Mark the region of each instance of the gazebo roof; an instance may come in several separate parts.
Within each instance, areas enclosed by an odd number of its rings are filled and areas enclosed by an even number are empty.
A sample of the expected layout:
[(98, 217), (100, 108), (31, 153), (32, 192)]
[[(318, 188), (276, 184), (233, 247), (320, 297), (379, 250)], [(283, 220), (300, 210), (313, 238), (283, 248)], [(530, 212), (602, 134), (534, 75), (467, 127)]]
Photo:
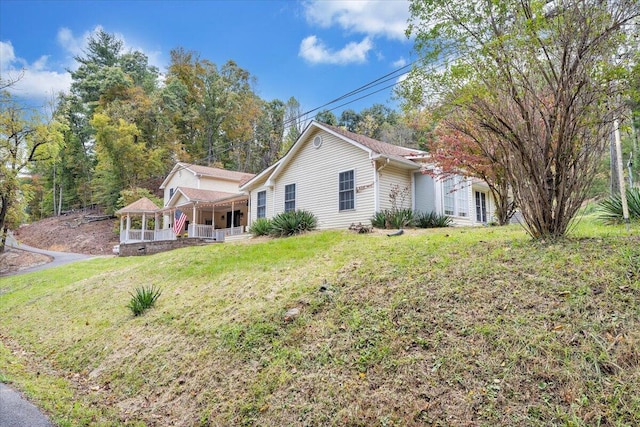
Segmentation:
[(154, 213), (160, 209), (157, 205), (148, 198), (144, 197), (115, 212), (116, 215), (130, 214), (135, 213), (135, 214), (150, 213)]

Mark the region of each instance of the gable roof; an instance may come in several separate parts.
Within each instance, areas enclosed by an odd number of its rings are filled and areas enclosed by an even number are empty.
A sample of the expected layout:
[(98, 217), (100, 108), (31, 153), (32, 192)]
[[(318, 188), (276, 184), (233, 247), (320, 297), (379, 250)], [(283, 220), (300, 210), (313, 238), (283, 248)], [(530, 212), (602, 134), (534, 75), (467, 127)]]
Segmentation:
[(216, 203), (237, 198), (240, 199), (246, 199), (247, 195), (236, 193), (232, 193), (209, 190), (197, 189), (186, 187), (177, 187), (173, 195), (167, 204), (166, 208), (175, 206), (175, 202), (179, 199), (180, 195), (184, 196), (188, 203), (192, 203), (196, 202), (201, 203)]
[(185, 170), (197, 177), (206, 177), (230, 181), (238, 182), (239, 185), (245, 183), (256, 175), (255, 174), (228, 170), (220, 168), (211, 167), (192, 164), (182, 162), (178, 162), (167, 176), (159, 188), (164, 189), (175, 173)]
[(383, 155), (403, 157), (413, 157), (427, 154), (425, 152), (420, 150), (403, 147), (384, 142), (359, 134), (354, 133), (339, 127), (326, 124), (320, 124), (335, 133), (358, 143), (375, 153)]
[(120, 215), (128, 213), (147, 213), (156, 211), (160, 208), (146, 196), (140, 199), (115, 212), (116, 215)]
[(304, 140), (316, 129), (320, 129), (333, 135), (344, 141), (357, 147), (368, 153), (369, 157), (374, 160), (379, 158), (392, 160), (406, 168), (413, 168), (417, 169), (421, 166), (409, 159), (422, 158), (429, 156), (427, 152), (420, 150), (397, 146), (354, 133), (338, 127), (321, 123), (313, 120), (305, 129), (293, 145), (285, 155), (273, 165), (266, 169), (258, 175), (241, 186), (241, 190), (248, 191), (265, 182), (268, 186), (293, 158)]

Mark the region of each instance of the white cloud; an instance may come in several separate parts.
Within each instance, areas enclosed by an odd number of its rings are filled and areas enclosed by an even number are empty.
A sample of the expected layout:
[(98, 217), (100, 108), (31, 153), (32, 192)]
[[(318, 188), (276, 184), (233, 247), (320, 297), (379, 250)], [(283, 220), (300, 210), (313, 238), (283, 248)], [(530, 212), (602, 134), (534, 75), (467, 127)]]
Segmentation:
[(51, 97), (60, 92), (68, 91), (71, 83), (71, 76), (65, 71), (60, 72), (49, 69), (47, 62), (49, 57), (45, 55), (39, 58), (31, 64), (22, 58), (16, 56), (11, 41), (0, 41), (0, 73), (3, 79), (12, 80), (18, 80), (15, 84), (8, 88), (12, 93), (23, 98), (43, 100)]
[(304, 13), (308, 22), (324, 28), (328, 28), (337, 25), (348, 32), (365, 34), (372, 37), (379, 36), (397, 40), (406, 40), (405, 32), (409, 16), (409, 0), (389, 0), (333, 1), (309, 0), (304, 3)]
[(366, 62), (367, 54), (373, 47), (373, 43), (369, 37), (365, 37), (361, 42), (357, 43), (353, 42), (349, 43), (344, 47), (338, 51), (333, 51), (326, 46), (323, 42), (314, 35), (311, 35), (302, 40), (299, 51), (299, 56), (311, 63), (341, 64), (356, 63), (361, 63)]
[[(31, 63), (17, 55), (11, 41), (0, 41), (0, 73), (3, 79), (20, 79), (9, 90), (18, 97), (39, 101), (47, 100), (60, 92), (68, 92), (72, 82), (71, 75), (67, 70), (76, 70), (79, 64), (75, 61), (74, 56), (84, 56), (84, 50), (90, 37), (103, 29), (100, 25), (87, 32), (75, 36), (69, 28), (59, 28), (56, 39), (63, 52), (58, 64), (51, 64), (51, 55), (43, 55)], [(123, 35), (116, 32), (115, 36), (123, 42), (123, 51), (136, 50), (144, 53), (149, 57), (149, 63), (160, 68), (161, 52), (146, 53), (143, 48), (135, 48), (127, 44)]]
[(405, 66), (406, 64), (407, 66), (407, 62), (405, 58), (402, 57), (392, 63), (392, 66), (395, 68), (400, 68)]

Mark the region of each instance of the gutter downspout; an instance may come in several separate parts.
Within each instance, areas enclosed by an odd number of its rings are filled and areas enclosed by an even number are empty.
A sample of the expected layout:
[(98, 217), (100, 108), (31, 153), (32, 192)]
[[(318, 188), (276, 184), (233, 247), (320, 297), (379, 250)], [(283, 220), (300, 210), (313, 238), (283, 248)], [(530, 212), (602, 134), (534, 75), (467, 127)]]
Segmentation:
[(376, 164), (376, 160), (372, 159), (374, 166), (374, 185), (375, 189), (374, 198), (374, 211), (376, 212), (380, 211), (380, 198), (379, 189), (380, 191), (379, 184), (379, 173), (390, 163), (390, 159), (386, 157), (386, 161), (379, 167), (375, 169)]

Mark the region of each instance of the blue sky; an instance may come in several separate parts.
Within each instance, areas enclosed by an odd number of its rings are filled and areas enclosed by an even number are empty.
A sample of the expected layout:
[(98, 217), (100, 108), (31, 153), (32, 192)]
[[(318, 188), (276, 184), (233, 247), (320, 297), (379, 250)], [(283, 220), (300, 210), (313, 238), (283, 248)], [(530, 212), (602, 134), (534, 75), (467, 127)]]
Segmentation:
[[(412, 60), (412, 43), (404, 35), (408, 17), (408, 0), (367, 0), (251, 1), (34, 1), (0, 0), (0, 69), (3, 80), (24, 70), (23, 79), (12, 89), (15, 95), (34, 105), (50, 97), (52, 93), (69, 89), (70, 75), (64, 70), (77, 68), (73, 56), (81, 55), (87, 39), (97, 28), (116, 34), (124, 41), (126, 49), (141, 50), (162, 73), (168, 64), (170, 50), (179, 47), (198, 52), (201, 57), (220, 65), (232, 59), (257, 79), (256, 91), (265, 100), (297, 98), (305, 111), (318, 107), (401, 67)], [(378, 102), (395, 108), (390, 88), (338, 109), (336, 115), (344, 108), (363, 109)], [(368, 93), (393, 83), (395, 79), (370, 89)]]

